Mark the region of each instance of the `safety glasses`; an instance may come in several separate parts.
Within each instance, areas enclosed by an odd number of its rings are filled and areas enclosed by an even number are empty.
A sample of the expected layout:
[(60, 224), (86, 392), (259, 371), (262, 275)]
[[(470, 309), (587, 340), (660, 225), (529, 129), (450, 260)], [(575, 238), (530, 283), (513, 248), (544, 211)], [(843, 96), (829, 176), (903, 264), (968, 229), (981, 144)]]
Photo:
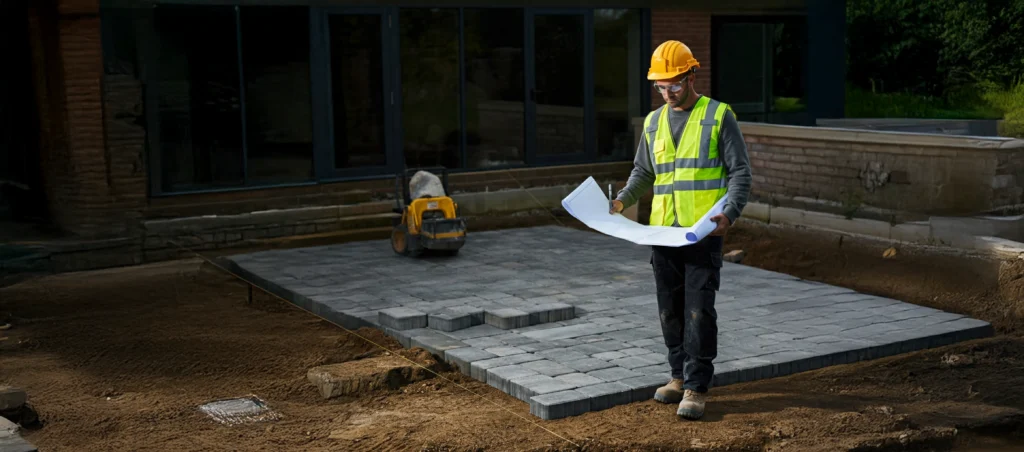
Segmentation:
[(661, 85), (656, 83), (652, 84), (655, 90), (656, 90), (660, 93), (664, 93), (667, 89), (669, 92), (676, 93), (682, 90), (688, 79), (688, 77), (685, 77), (681, 80), (673, 84), (669, 85)]

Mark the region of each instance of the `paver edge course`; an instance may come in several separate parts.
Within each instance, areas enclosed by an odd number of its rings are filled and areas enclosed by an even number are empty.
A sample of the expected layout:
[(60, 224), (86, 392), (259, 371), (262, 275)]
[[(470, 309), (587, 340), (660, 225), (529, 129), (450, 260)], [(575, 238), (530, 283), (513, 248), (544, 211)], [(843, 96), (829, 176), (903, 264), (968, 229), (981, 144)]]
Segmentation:
[[(429, 328), (429, 316), (424, 313), (427, 324), (420, 328), (398, 330), (372, 321), (371, 311), (362, 312), (363, 308), (348, 310), (359, 314), (340, 313), (324, 296), (321, 300), (292, 291), (246, 268), (230, 257), (219, 258), (229, 270), (250, 281), (255, 285), (327, 320), (352, 330), (367, 326), (377, 328), (394, 337), (405, 347), (421, 346), (473, 378), (501, 389), (512, 396), (529, 404), (531, 413), (543, 419), (553, 419), (581, 414), (592, 409), (604, 409), (649, 398), (655, 388), (668, 380), (668, 375), (640, 375), (601, 384), (618, 383), (630, 389), (601, 395), (593, 400), (576, 400), (579, 388), (537, 395), (529, 387), (515, 380), (534, 375), (539, 382), (541, 375), (519, 364), (546, 359), (543, 354), (531, 352), (500, 357), (464, 343), (457, 337)], [(816, 355), (776, 361), (761, 359), (762, 363), (734, 370), (724, 363), (746, 360), (757, 362), (757, 357), (718, 362), (712, 386), (716, 387), (755, 380), (789, 375), (839, 364), (846, 364), (875, 359), (992, 336), (994, 329), (988, 322), (944, 312), (954, 318), (911, 329), (891, 332), (893, 340), (886, 341), (886, 333), (872, 341), (877, 345), (846, 350), (839, 349)], [(496, 368), (520, 368), (523, 375), (502, 379)], [(518, 333), (533, 340), (548, 340), (540, 330), (532, 333)], [(572, 337), (582, 337), (572, 331), (576, 325), (553, 328), (562, 330), (554, 333), (569, 332)], [(627, 369), (609, 364), (609, 367), (580, 373), (585, 375), (614, 368)], [(573, 306), (573, 318), (586, 312)], [(760, 356), (788, 356), (781, 351)], [(529, 316), (529, 308), (517, 310)], [(608, 328), (601, 325), (592, 325), (597, 329)], [(800, 280), (788, 275), (785, 280)], [(478, 336), (474, 333), (473, 337), (485, 337), (496, 333)], [(952, 325), (954, 329), (945, 332)]]

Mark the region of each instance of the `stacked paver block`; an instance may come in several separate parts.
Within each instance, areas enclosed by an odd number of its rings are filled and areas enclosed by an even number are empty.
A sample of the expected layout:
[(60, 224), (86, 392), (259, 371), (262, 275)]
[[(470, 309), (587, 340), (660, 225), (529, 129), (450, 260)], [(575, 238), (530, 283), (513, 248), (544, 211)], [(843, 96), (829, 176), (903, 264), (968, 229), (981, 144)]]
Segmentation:
[(504, 308), (502, 309), (489, 310), (485, 312), (485, 322), (488, 324), (504, 330), (528, 327), (530, 316), (527, 312), (512, 308)]
[(378, 312), (378, 320), (381, 325), (399, 330), (408, 330), (426, 327), (428, 322), (427, 314), (413, 309), (399, 307), (382, 310)]
[(447, 308), (437, 313), (430, 314), (428, 320), (428, 324), (430, 328), (446, 332), (450, 332), (459, 330), (482, 324), (484, 323), (484, 310), (471, 306), (454, 306), (456, 307)]
[[(407, 347), (421, 347), (451, 363), (463, 373), (502, 390), (530, 405), (531, 414), (549, 420), (648, 399), (670, 377), (660, 328), (648, 249), (598, 234), (562, 228), (546, 227), (476, 233), (457, 258), (413, 259), (393, 255), (386, 241), (266, 252), (231, 257), (228, 265), (257, 285), (346, 328), (376, 326)], [(990, 335), (992, 326), (975, 319), (749, 267), (725, 263), (716, 307), (719, 318), (719, 345), (713, 385), (721, 386), (902, 353)]]

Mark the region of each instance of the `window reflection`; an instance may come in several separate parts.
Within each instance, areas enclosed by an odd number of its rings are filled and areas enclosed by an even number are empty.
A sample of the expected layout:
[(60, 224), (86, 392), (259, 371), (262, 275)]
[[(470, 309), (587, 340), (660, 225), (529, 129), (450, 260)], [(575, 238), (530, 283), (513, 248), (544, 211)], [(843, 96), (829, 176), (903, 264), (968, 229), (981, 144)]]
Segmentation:
[(155, 66), (152, 75), (158, 91), (157, 107), (162, 191), (173, 191), (236, 186), (244, 183), (241, 117), (235, 10), (231, 7), (160, 6), (154, 10), (154, 25), (159, 41), (159, 58), (154, 58)]
[(387, 161), (384, 134), (384, 119), (385, 107), (383, 85), (383, 70), (381, 34), (383, 20), (381, 15), (340, 14), (329, 16), (332, 107), (334, 151), (334, 167), (340, 169), (385, 165)]
[(645, 116), (646, 112), (642, 110), (641, 94), (645, 88), (642, 83), (643, 70), (640, 66), (641, 32), (641, 17), (639, 11), (624, 9), (599, 9), (594, 12), (594, 88), (596, 115), (596, 144), (599, 157), (631, 158), (635, 151), (632, 118)]
[(407, 167), (442, 166), (453, 168), (461, 166), (460, 150), (461, 146), (458, 49), (459, 17), (457, 9), (403, 9), (400, 14), (403, 148)]
[(584, 104), (586, 86), (583, 82), (585, 71), (584, 30), (583, 14), (575, 15), (536, 15), (535, 20), (535, 81), (537, 153), (541, 155), (577, 154), (585, 152), (585, 127)]
[(764, 20), (750, 19), (721, 19), (715, 26), (715, 60), (714, 64), (715, 94), (720, 100), (730, 103), (741, 120), (780, 123), (802, 123), (806, 117), (805, 80), (805, 53), (806, 19), (801, 17), (776, 17)]
[(464, 9), (464, 11), (464, 29), (466, 82), (465, 91), (466, 121), (466, 159), (468, 167), (473, 168), (521, 164), (524, 160), (523, 9)]
[[(246, 87), (245, 97), (247, 165), (247, 177), (250, 183), (261, 184), (295, 182), (309, 180), (313, 174), (312, 157), (313, 153), (310, 82), (309, 21), (308, 9), (301, 7), (242, 7), (240, 13), (243, 68)], [(266, 33), (270, 29), (274, 29), (275, 33)]]

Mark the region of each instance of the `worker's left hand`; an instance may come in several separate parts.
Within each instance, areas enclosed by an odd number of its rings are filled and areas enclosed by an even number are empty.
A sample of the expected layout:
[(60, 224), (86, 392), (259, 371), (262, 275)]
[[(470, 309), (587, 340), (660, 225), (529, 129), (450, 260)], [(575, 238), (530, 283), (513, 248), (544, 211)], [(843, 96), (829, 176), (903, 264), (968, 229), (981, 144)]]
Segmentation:
[(709, 235), (716, 236), (720, 236), (724, 235), (726, 231), (731, 225), (729, 218), (723, 214), (720, 213), (710, 218), (710, 220), (717, 223), (717, 228)]

